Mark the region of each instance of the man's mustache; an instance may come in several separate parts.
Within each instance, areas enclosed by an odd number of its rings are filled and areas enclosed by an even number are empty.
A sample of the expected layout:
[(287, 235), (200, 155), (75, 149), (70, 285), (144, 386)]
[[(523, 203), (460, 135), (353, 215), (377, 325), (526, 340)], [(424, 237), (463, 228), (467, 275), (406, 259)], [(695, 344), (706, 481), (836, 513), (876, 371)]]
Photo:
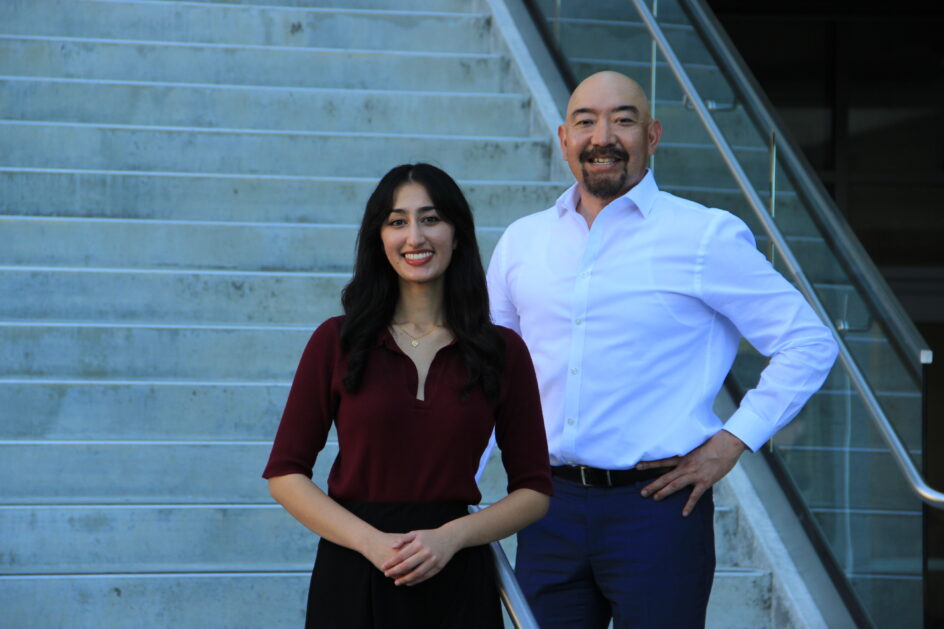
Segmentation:
[(628, 161), (628, 154), (623, 150), (617, 146), (609, 146), (607, 147), (598, 147), (582, 151), (580, 155), (580, 161), (583, 162), (598, 158), (606, 158), (608, 157), (618, 159), (624, 161)]

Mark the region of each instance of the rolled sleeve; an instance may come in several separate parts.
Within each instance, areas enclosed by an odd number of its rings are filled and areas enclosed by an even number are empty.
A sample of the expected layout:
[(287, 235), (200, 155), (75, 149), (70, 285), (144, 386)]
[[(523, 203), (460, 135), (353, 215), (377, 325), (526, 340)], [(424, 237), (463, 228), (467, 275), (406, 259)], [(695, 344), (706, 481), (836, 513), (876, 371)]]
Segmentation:
[(338, 397), (334, 388), (334, 373), (339, 351), (339, 324), (337, 319), (329, 319), (314, 332), (302, 354), (267, 464), (262, 476), (268, 478), (296, 473), (303, 474), (311, 478), (317, 454), (323, 449), (337, 410)]
[(549, 495), (553, 494), (547, 443), (539, 393), (533, 365), (526, 346), (515, 332), (505, 329), (506, 357), (501, 398), (496, 410), (495, 437), (502, 456), (502, 460), (508, 479), (507, 492), (511, 492), (517, 489), (527, 488)]

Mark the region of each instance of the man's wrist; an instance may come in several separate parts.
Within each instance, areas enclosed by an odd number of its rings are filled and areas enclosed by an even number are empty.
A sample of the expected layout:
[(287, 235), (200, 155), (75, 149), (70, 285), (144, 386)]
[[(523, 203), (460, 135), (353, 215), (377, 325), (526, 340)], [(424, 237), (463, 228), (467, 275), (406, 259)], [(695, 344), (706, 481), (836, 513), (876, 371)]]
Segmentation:
[(729, 448), (735, 451), (738, 456), (749, 448), (744, 441), (726, 429), (722, 429), (719, 434), (723, 433), (722, 437)]

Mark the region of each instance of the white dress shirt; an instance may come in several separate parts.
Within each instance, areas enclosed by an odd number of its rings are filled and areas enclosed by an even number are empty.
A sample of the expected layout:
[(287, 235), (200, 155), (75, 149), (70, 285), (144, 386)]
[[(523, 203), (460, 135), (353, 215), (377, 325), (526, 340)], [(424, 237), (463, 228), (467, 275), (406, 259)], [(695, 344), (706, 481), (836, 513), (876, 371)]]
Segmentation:
[[(638, 185), (603, 209), (590, 228), (576, 209), (580, 196), (576, 185), (567, 190), (550, 209), (519, 219), (505, 231), (492, 257), (488, 277), (493, 322), (518, 330), (530, 349), (538, 377), (552, 465), (580, 464), (609, 469), (629, 469), (639, 462), (688, 453), (724, 427), (754, 451), (794, 417), (827, 376), (838, 352), (831, 334), (794, 287), (776, 272), (757, 248), (747, 225), (727, 211), (711, 209), (659, 190), (650, 171)], [(724, 423), (712, 412), (713, 403), (734, 360), (741, 335), (770, 360), (756, 387), (746, 394), (738, 410)]]

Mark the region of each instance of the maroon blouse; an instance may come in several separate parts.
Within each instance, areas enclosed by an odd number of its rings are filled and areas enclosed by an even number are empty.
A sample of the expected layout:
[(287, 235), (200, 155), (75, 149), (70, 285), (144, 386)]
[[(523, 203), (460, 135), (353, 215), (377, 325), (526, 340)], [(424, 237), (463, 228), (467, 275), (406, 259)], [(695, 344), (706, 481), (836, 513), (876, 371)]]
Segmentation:
[(425, 385), (425, 401), (416, 400), (417, 374), (413, 361), (401, 351), (386, 329), (369, 355), (359, 391), (349, 395), (340, 380), (346, 372), (346, 360), (340, 349), (341, 316), (327, 320), (313, 334), (302, 355), (265, 471), (265, 479), (297, 472), (311, 477), (316, 455), (324, 447), (332, 422), (336, 424), (339, 452), (328, 477), (328, 494), (337, 499), (379, 502), (422, 502), (457, 501), (476, 505), (482, 497), (473, 478), (493, 428), (508, 478), (508, 492), (525, 487), (550, 495), (552, 491), (546, 438), (534, 369), (526, 345), (512, 330), (500, 328), (506, 343), (506, 360), (498, 399), (490, 402), (478, 386), (463, 399), (460, 391), (468, 375), (455, 342), (439, 350), (431, 364)]

